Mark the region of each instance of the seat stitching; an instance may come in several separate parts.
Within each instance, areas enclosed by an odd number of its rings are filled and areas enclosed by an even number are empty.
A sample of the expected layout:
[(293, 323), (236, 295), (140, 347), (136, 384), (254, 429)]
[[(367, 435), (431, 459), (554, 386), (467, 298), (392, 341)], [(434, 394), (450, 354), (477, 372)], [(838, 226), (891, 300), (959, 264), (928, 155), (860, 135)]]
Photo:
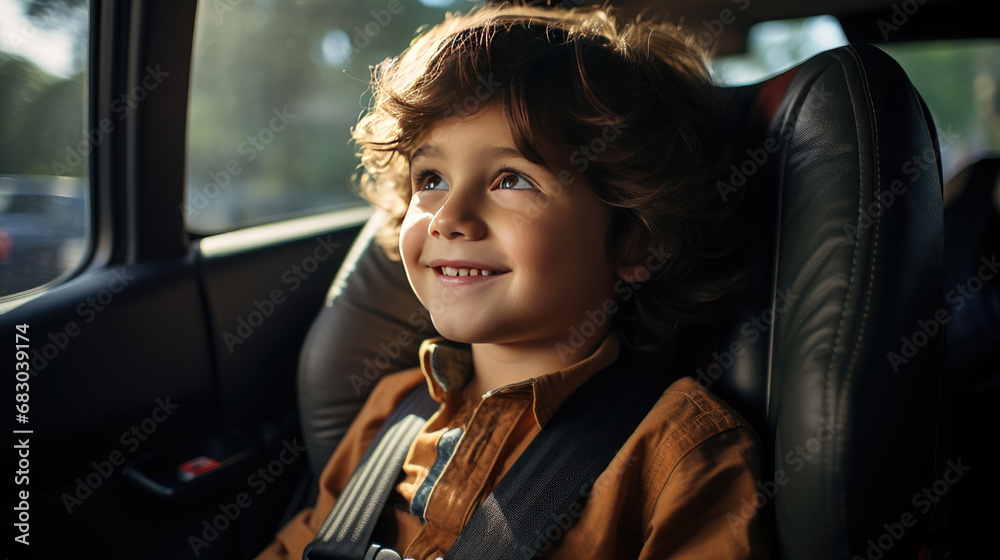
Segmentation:
[[(841, 396), (841, 416), (847, 418), (846, 409), (849, 401), (848, 396), (856, 373), (855, 369), (867, 324), (877, 267), (881, 218), (882, 212), (875, 212), (874, 228), (874, 235), (871, 260), (869, 267), (868, 282), (858, 335), (850, 361), (848, 365), (847, 374)], [(874, 170), (876, 182), (875, 199), (881, 210), (881, 178), (879, 142), (879, 126), (872, 96), (869, 78), (863, 62), (859, 68), (866, 87), (867, 96), (872, 117), (875, 141), (874, 146)], [(841, 511), (846, 519), (846, 485), (841, 483)]]
[[(839, 477), (840, 497), (840, 511), (839, 522), (844, 552), (848, 552), (847, 547), (849, 541), (846, 528), (846, 494), (843, 474), (840, 470), (834, 471), (832, 464), (834, 453), (825, 453), (827, 471)], [(854, 275), (858, 265), (861, 248), (861, 243), (856, 243), (854, 249), (847, 288), (835, 339), (834, 349), (839, 348), (846, 325), (846, 305), (854, 284)], [(826, 374), (827, 395), (835, 395), (834, 378), (832, 370), (834, 356), (832, 353)], [(863, 183), (859, 164), (859, 181), (857, 219), (860, 224), (860, 217), (863, 212)], [(848, 368), (845, 388), (851, 384), (851, 372)], [(853, 96), (848, 95), (849, 99), (856, 114), (857, 107)], [(826, 399), (823, 399), (824, 417), (826, 409)], [(856, 351), (859, 340), (855, 346)], [(851, 48), (851, 52), (857, 53)]]

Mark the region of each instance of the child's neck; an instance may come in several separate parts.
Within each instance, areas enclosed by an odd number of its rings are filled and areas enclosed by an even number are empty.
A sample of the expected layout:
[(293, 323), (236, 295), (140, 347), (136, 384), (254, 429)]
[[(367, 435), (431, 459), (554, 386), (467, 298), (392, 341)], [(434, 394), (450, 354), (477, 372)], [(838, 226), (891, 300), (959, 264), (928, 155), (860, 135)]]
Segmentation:
[(575, 349), (564, 342), (557, 348), (557, 341), (548, 341), (532, 344), (523, 343), (515, 344), (472, 344), (472, 355), (474, 374), (466, 389), (468, 395), (478, 397), (494, 389), (564, 369), (590, 356), (602, 342), (608, 330), (604, 330), (587, 339)]

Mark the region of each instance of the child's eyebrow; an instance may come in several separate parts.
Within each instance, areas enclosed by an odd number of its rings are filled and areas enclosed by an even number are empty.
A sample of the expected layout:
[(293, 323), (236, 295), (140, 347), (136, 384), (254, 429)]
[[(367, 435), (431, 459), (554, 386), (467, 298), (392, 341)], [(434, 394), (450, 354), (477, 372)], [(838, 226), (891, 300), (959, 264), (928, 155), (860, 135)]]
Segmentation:
[(424, 145), (414, 151), (409, 158), (411, 162), (419, 157), (431, 157), (436, 156), (440, 154), (440, 150), (436, 146), (430, 145)]
[[(508, 146), (497, 146), (483, 150), (483, 155), (490, 157), (517, 157), (522, 158), (524, 157), (519, 150)], [(409, 158), (411, 162), (419, 157), (433, 157), (441, 155), (441, 150), (437, 147), (433, 145), (424, 145), (415, 150)]]
[(485, 150), (487, 156), (494, 157), (503, 157), (505, 156), (522, 158), (524, 157), (519, 150), (511, 147), (493, 147)]

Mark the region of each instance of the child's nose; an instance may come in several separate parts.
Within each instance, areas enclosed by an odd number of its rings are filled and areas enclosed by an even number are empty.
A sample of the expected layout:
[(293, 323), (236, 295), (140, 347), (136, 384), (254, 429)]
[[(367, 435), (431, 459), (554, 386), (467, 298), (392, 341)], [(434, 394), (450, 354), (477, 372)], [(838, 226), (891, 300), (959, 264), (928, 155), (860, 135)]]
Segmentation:
[(428, 233), (432, 236), (442, 237), (449, 240), (457, 239), (476, 240), (486, 236), (486, 225), (482, 216), (481, 202), (474, 193), (464, 193), (453, 188), (445, 201), (435, 214), (430, 223)]

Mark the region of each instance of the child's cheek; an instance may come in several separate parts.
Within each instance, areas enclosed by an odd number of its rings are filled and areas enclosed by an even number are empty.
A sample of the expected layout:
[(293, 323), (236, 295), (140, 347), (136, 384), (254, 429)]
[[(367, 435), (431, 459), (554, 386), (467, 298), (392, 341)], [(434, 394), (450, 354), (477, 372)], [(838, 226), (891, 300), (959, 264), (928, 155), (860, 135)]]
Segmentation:
[(399, 242), (399, 250), (405, 265), (410, 266), (419, 258), (420, 250), (422, 246), (423, 238), (426, 234), (429, 215), (414, 208), (412, 204), (404, 216), (400, 229)]
[(495, 204), (508, 218), (518, 225), (519, 230), (532, 226), (534, 221), (544, 216), (546, 209), (551, 205), (551, 199), (536, 191), (510, 191), (496, 194), (493, 198)]
[(410, 202), (404, 215), (401, 227), (401, 238), (403, 230), (420, 228), (422, 223), (423, 231), (426, 232), (429, 220), (433, 219), (433, 208), (426, 202), (421, 204), (421, 197), (414, 197)]

